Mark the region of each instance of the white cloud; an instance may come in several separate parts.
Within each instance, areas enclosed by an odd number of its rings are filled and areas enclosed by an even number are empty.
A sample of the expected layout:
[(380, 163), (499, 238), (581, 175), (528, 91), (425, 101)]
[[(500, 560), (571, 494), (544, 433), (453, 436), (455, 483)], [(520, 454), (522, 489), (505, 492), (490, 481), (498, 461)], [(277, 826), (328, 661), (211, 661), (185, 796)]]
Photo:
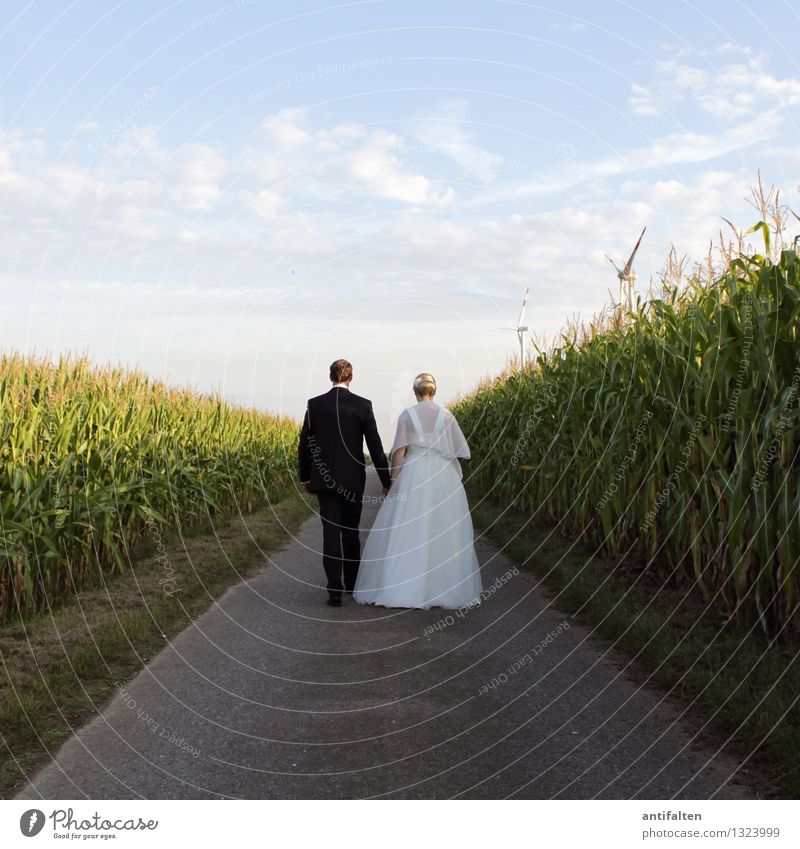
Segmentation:
[[(800, 78), (792, 77), (780, 78), (764, 70), (764, 57), (756, 56), (751, 52), (739, 51), (739, 57), (747, 61), (715, 65), (715, 54), (705, 54), (707, 61), (700, 67), (681, 63), (676, 56), (657, 64), (655, 77), (649, 84), (633, 83), (629, 103), (634, 113), (647, 116), (676, 111), (684, 106), (694, 104), (709, 116), (724, 122), (788, 108), (800, 102)], [(734, 51), (734, 46), (725, 44), (718, 52), (726, 54)]]
[[(726, 134), (699, 131), (669, 133), (612, 157), (570, 165), (553, 175), (553, 184), (568, 187), (599, 177), (614, 183), (609, 195), (553, 197), (531, 206), (538, 184), (507, 182), (504, 205), (482, 206), (485, 190), (460, 198), (442, 175), (442, 158), (405, 156), (409, 138), (401, 133), (346, 124), (316, 126), (296, 111), (278, 114), (237, 149), (206, 142), (166, 147), (152, 127), (136, 127), (96, 151), (90, 163), (53, 159), (42, 142), (19, 131), (0, 135), (0, 221), (14, 257), (2, 285), (47, 287), (67, 277), (75, 282), (71, 294), (78, 298), (83, 279), (127, 293), (146, 283), (175, 299), (159, 298), (159, 309), (179, 309), (183, 297), (193, 310), (213, 310), (213, 303), (254, 313), (297, 316), (330, 292), (346, 291), (348, 304), (359, 304), (368, 292), (378, 298), (443, 302), (482, 320), (492, 299), (506, 309), (526, 285), (533, 285), (542, 321), (558, 324), (575, 309), (590, 312), (604, 303), (613, 275), (604, 253), (623, 261), (643, 224), (649, 228), (637, 261), (642, 281), (660, 267), (671, 240), (699, 258), (725, 215), (750, 225), (743, 198), (754, 176), (745, 164), (724, 162), (697, 175), (679, 165), (710, 161), (776, 132), (780, 122), (740, 121)], [(428, 140), (440, 143), (457, 138), (462, 165), (489, 153), (475, 145), (461, 125), (463, 104), (451, 105), (452, 127), (445, 121)], [(788, 144), (775, 152), (773, 175), (798, 174), (798, 150)], [(207, 292), (202, 304), (190, 287)], [(525, 203), (513, 200), (513, 193), (525, 194)], [(301, 144), (281, 148), (292, 137)]]
[(206, 144), (190, 144), (181, 147), (175, 154), (167, 170), (171, 175), (175, 187), (170, 195), (175, 203), (190, 210), (207, 210), (222, 194), (220, 183), (228, 172), (229, 164), (212, 148)]
[(272, 219), (276, 217), (282, 200), (278, 194), (269, 190), (262, 190), (253, 197), (251, 204), (252, 208), (261, 216), (268, 219)]
[(146, 161), (152, 163), (162, 163), (168, 155), (167, 151), (161, 147), (158, 135), (158, 128), (152, 125), (133, 125), (120, 131), (113, 129), (109, 133), (96, 132), (89, 141), (89, 149), (100, 157), (100, 161), (127, 165), (130, 160)]
[(629, 103), (635, 113), (647, 116), (662, 114), (664, 110), (660, 103), (657, 102), (651, 90), (635, 82), (632, 86), (633, 93), (629, 99)]
[(324, 183), (330, 182), (333, 188), (338, 184), (340, 190), (349, 192), (356, 191), (377, 198), (404, 202), (417, 205), (447, 206), (455, 199), (455, 193), (451, 186), (438, 187), (434, 181), (419, 173), (414, 173), (403, 167), (397, 152), (402, 140), (398, 135), (382, 130), (377, 130), (370, 133), (358, 144), (357, 148), (314, 169), (316, 177)]
[(302, 125), (305, 117), (302, 110), (294, 109), (284, 109), (274, 116), (270, 116), (263, 121), (262, 126), (266, 138), (273, 144), (280, 148), (294, 147), (302, 144), (310, 138), (310, 134)]
[(468, 103), (461, 98), (440, 102), (436, 108), (424, 114), (416, 124), (415, 134), (422, 143), (421, 152), (435, 156), (446, 156), (451, 158), (469, 174), (477, 177), (484, 182), (490, 183), (496, 178), (498, 165), (503, 159), (497, 154), (489, 152), (472, 142), (470, 134), (463, 125), (468, 113)]
[[(558, 188), (573, 187), (598, 175), (610, 176), (633, 174), (644, 170), (704, 163), (714, 163), (753, 148), (759, 160), (753, 167), (753, 171), (771, 157), (770, 148), (778, 138), (792, 108), (800, 103), (800, 77), (779, 77), (766, 69), (767, 56), (725, 42), (713, 50), (699, 53), (703, 64), (688, 64), (684, 58), (693, 51), (681, 49), (672, 51), (672, 56), (656, 66), (654, 79), (648, 83), (633, 82), (629, 103), (634, 113), (643, 116), (670, 116), (675, 123), (686, 125), (689, 129), (677, 130), (655, 138), (650, 144), (625, 151), (621, 156), (592, 162), (577, 163), (572, 175), (566, 172), (556, 176), (555, 183)], [(531, 193), (550, 191), (546, 185), (530, 186)], [(737, 61), (731, 63), (730, 58), (734, 53)]]

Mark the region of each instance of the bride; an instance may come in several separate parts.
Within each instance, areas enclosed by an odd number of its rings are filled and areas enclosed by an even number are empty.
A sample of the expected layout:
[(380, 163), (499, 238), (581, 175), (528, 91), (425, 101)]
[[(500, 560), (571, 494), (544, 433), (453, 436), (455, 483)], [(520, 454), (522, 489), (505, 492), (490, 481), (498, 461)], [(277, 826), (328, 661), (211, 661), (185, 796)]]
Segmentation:
[(372, 603), (388, 607), (425, 608), (435, 607), (456, 608), (480, 603), (482, 587), (478, 562), (474, 547), (472, 524), (458, 458), (470, 458), (469, 448), (455, 417), (447, 410), (432, 401), (437, 387), (433, 376), (424, 372), (415, 378), (413, 388), (418, 402), (401, 413), (391, 454), (392, 487), (380, 508), (363, 549), (353, 597), (358, 603)]

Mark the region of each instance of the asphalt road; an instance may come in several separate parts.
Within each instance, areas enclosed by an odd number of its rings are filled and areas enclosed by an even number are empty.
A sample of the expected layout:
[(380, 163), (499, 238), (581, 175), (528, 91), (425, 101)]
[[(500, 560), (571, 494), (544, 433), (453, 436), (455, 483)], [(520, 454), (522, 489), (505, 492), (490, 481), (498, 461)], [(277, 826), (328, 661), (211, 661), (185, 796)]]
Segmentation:
[[(295, 798), (751, 798), (752, 790), (734, 780), (736, 762), (696, 742), (674, 706), (620, 672), (621, 659), (574, 621), (553, 607), (532, 576), (521, 572), (490, 543), (477, 541), (485, 598), (481, 606), (457, 616), (454, 611), (389, 610), (358, 605), (347, 597), (341, 609), (327, 607), (320, 556), (321, 527), (314, 516), (290, 545), (273, 556), (257, 576), (234, 587), (157, 655), (96, 717), (62, 745), (54, 761), (34, 775), (17, 799)], [(366, 504), (362, 527), (370, 525), (378, 504)], [(370, 471), (368, 495), (378, 494), (377, 480)]]

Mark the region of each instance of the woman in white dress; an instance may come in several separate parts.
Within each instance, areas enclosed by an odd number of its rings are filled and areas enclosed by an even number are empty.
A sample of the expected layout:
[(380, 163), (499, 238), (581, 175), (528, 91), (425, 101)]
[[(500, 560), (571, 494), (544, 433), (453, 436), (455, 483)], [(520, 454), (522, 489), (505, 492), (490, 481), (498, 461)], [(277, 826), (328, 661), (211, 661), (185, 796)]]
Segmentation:
[(482, 587), (479, 565), (474, 547), (473, 527), (463, 484), (459, 457), (469, 459), (470, 453), (466, 440), (453, 414), (432, 401), (437, 386), (431, 374), (423, 373), (415, 377), (414, 388), (417, 402), (399, 415), (395, 439), (391, 450), (392, 486), (380, 508), (363, 548), (353, 598), (360, 603), (372, 603), (388, 607), (419, 608), (442, 607), (452, 609), (479, 604)]

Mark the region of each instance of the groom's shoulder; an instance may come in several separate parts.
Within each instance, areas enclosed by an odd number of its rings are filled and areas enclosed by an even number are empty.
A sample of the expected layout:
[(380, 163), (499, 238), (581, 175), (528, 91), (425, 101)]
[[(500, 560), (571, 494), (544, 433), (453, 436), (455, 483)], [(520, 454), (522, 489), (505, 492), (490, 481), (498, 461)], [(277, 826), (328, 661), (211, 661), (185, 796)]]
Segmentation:
[(349, 394), (350, 399), (353, 403), (364, 408), (370, 407), (372, 402), (368, 399), (364, 397), (351, 392)]
[(344, 403), (361, 410), (368, 410), (371, 406), (371, 401), (348, 390), (337, 390), (337, 394), (333, 394), (329, 391), (308, 399), (307, 404), (310, 408), (318, 406), (324, 407), (329, 406), (333, 407), (339, 404)]
[(323, 393), (319, 395), (309, 398), (306, 404), (310, 406), (316, 405), (324, 401), (328, 397), (328, 393)]

